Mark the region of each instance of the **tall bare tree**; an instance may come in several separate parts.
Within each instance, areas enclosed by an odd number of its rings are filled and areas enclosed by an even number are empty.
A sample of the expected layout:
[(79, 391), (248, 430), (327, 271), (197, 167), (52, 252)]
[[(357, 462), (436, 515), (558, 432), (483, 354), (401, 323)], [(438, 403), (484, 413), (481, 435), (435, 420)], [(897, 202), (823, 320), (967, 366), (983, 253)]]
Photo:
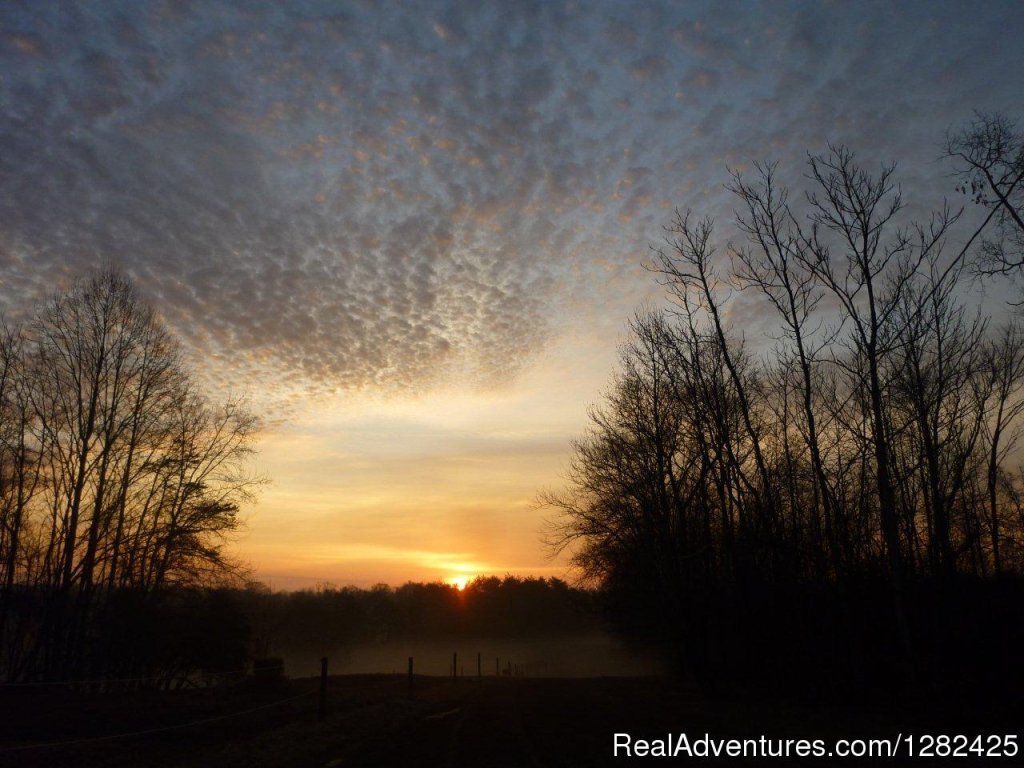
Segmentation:
[(748, 237), (748, 245), (734, 248), (732, 252), (741, 265), (736, 277), (742, 285), (756, 286), (766, 297), (782, 319), (784, 336), (790, 340), (800, 380), (800, 393), (806, 442), (813, 472), (812, 490), (815, 522), (819, 511), (827, 547), (826, 557), (833, 571), (842, 570), (842, 554), (835, 531), (836, 502), (834, 492), (826, 475), (815, 405), (815, 371), (818, 353), (828, 339), (816, 341), (810, 323), (811, 316), (823, 296), (813, 272), (805, 268), (809, 238), (790, 209), (787, 189), (780, 189), (775, 179), (775, 166), (771, 164), (755, 164), (758, 179), (749, 183), (739, 172), (734, 174), (729, 188), (743, 204), (743, 211), (737, 215), (737, 226)]

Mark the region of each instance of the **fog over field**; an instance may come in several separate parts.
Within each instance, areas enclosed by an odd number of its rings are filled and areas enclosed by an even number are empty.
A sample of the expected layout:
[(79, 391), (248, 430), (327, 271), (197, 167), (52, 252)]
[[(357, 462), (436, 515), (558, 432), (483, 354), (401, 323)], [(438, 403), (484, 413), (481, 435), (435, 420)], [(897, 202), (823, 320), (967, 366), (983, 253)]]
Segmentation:
[[(521, 641), (498, 638), (484, 638), (473, 640), (363, 643), (326, 649), (329, 660), (329, 674), (406, 673), (408, 656), (414, 657), (414, 673), (418, 675), (446, 676), (451, 674), (452, 653), (458, 653), (459, 677), (475, 677), (477, 673), (477, 653), (481, 653), (481, 671), (484, 676), (494, 676), (496, 657), (503, 675), (516, 673), (530, 677), (569, 677), (640, 676), (656, 674), (664, 670), (652, 654), (630, 647), (606, 634), (585, 635)], [(285, 662), (285, 674), (294, 678), (318, 675), (320, 670), (320, 656), (307, 650), (283, 648), (273, 650)]]

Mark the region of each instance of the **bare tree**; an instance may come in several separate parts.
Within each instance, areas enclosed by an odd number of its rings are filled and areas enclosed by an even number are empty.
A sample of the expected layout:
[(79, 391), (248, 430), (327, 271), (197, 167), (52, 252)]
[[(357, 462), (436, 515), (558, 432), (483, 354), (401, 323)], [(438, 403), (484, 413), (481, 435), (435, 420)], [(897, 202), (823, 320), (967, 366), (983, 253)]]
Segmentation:
[(800, 379), (800, 391), (806, 442), (813, 472), (813, 497), (814, 521), (821, 519), (827, 544), (827, 557), (833, 570), (842, 570), (842, 556), (835, 530), (836, 503), (833, 490), (825, 472), (815, 405), (814, 370), (819, 352), (828, 339), (815, 341), (809, 323), (812, 313), (823, 296), (812, 271), (803, 267), (808, 258), (806, 250), (809, 239), (790, 209), (787, 190), (779, 188), (775, 181), (775, 166), (770, 164), (754, 164), (759, 178), (753, 183), (746, 181), (740, 173), (734, 173), (729, 188), (743, 204), (744, 210), (737, 215), (737, 226), (747, 236), (749, 245), (731, 249), (741, 266), (736, 276), (741, 285), (757, 286), (782, 318), (784, 335), (791, 342)]
[(758, 525), (771, 527), (777, 525), (776, 489), (762, 449), (762, 435), (752, 396), (758, 386), (745, 365), (743, 350), (729, 340), (722, 314), (720, 290), (729, 287), (714, 266), (713, 223), (708, 217), (694, 224), (689, 213), (676, 212), (672, 224), (667, 228), (666, 247), (654, 249), (655, 261), (653, 269), (664, 277), (665, 284), (674, 301), (692, 317), (694, 296), (710, 321), (710, 332), (721, 353), (721, 360), (727, 370), (739, 402), (740, 416), (749, 439), (758, 483), (757, 493), (762, 509), (754, 518)]
[[(46, 605), (41, 626), (12, 635), (5, 604), (0, 616), (5, 647), (35, 655), (21, 666), (53, 675), (84, 671), (96, 612), (113, 590), (130, 589), (142, 594), (160, 591), (168, 585), (209, 583), (233, 570), (222, 543), (238, 525), (238, 511), (261, 481), (246, 469), (260, 422), (236, 399), (217, 405), (195, 390), (179, 358), (178, 347), (152, 310), (139, 299), (129, 277), (109, 267), (50, 299), (23, 333), (5, 329), (0, 342), (0, 570), (6, 594), (18, 587), (35, 590)], [(44, 639), (30, 642), (32, 632)]]
[(989, 510), (988, 519), (993, 567), (998, 575), (1004, 568), (1001, 546), (1002, 518), (998, 497), (1003, 463), (1019, 438), (1021, 417), (1024, 412), (1024, 399), (1020, 396), (1024, 388), (1024, 334), (1016, 322), (1011, 322), (1003, 328), (1001, 334), (988, 348), (988, 392), (990, 396), (990, 412), (986, 414), (988, 453), (986, 465), (986, 486)]
[(814, 230), (798, 257), (837, 300), (850, 327), (850, 353), (863, 365), (851, 365), (834, 356), (832, 361), (852, 376), (867, 394), (870, 417), (870, 443), (874, 456), (881, 531), (897, 591), (905, 580), (905, 559), (902, 549), (891, 455), (891, 440), (886, 428), (887, 396), (883, 378), (886, 359), (901, 343), (898, 310), (923, 261), (934, 257), (955, 217), (945, 210), (926, 227), (918, 226), (909, 230), (898, 227), (895, 219), (903, 207), (901, 195), (893, 180), (895, 165), (883, 166), (876, 178), (858, 165), (852, 151), (837, 145), (827, 155), (810, 157), (810, 175), (817, 188), (808, 195)]
[[(953, 517), (958, 501), (967, 488), (984, 422), (985, 410), (980, 390), (986, 323), (979, 317), (968, 319), (966, 308), (957, 302), (954, 293), (960, 268), (942, 278), (938, 264), (932, 263), (919, 283), (908, 288), (898, 315), (902, 344), (899, 355), (892, 360), (893, 412), (890, 417), (904, 419), (908, 428), (902, 431), (904, 447), (908, 452), (905, 463), (919, 465), (923, 481), (921, 485), (928, 566), (934, 574), (950, 576), (957, 572), (958, 548), (970, 546), (970, 537), (962, 529), (963, 539), (955, 542)], [(907, 520), (913, 520), (917, 506), (907, 503)]]
[(185, 393), (171, 413), (172, 438), (162, 464), (162, 503), (153, 512), (155, 534), (148, 543), (151, 553), (143, 578), (148, 589), (160, 589), (170, 581), (192, 583), (203, 580), (206, 572), (221, 570), (227, 565), (220, 544), (238, 525), (237, 514), (241, 503), (252, 499), (252, 492), (263, 480), (246, 472), (246, 463), (252, 452), (251, 444), (260, 424), (240, 401), (231, 400), (220, 406), (213, 406), (194, 393)]
[(37, 428), (33, 415), (26, 364), (26, 340), (22, 329), (0, 324), (0, 592), (4, 597), (0, 610), (0, 638), (4, 637), (13, 587), (20, 571), (26, 569), (32, 555), (31, 548), (25, 546), (25, 536), (29, 523), (30, 507), (43, 479), (41, 468), (44, 447), (36, 440)]
[(977, 113), (974, 120), (958, 132), (947, 134), (946, 149), (947, 156), (957, 161), (956, 171), (960, 180), (958, 190), (989, 211), (969, 243), (982, 236), (982, 258), (978, 267), (983, 274), (1019, 274), (1024, 267), (1024, 137), (1012, 121), (1000, 114)]

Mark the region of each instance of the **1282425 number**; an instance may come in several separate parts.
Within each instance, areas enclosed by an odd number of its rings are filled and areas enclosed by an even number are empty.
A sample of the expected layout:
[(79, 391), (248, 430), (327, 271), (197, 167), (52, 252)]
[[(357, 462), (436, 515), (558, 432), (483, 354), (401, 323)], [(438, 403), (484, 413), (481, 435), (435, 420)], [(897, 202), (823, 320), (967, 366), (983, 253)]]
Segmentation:
[(973, 736), (961, 734), (953, 735), (930, 735), (926, 734), (917, 737), (909, 735), (905, 737), (912, 756), (925, 757), (1016, 757), (1019, 752), (1016, 734), (1006, 735), (981, 735)]

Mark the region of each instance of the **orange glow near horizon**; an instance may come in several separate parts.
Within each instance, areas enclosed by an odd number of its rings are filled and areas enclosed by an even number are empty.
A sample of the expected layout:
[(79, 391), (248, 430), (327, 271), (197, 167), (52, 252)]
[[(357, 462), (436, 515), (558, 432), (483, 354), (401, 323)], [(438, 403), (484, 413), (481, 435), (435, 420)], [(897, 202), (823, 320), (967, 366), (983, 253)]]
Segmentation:
[(445, 582), (455, 587), (461, 592), (461, 591), (465, 590), (466, 586), (475, 578), (467, 575), (461, 575), (450, 577)]
[(321, 583), (369, 587), (382, 582), (394, 586), (408, 582), (466, 584), (482, 574), (567, 578), (570, 567), (568, 556), (552, 557), (542, 540), (550, 511), (537, 505), (538, 492), (561, 486), (572, 438), (585, 427), (585, 408), (612, 363), (580, 333), (564, 344), (553, 344), (550, 354), (505, 388), (484, 390), (455, 385), (425, 394), (394, 396), (349, 393), (296, 402), (294, 413), (262, 434), (253, 469), (271, 479), (246, 517), (245, 530), (231, 548), (240, 561), (252, 564), (253, 577), (277, 589), (303, 589)]

